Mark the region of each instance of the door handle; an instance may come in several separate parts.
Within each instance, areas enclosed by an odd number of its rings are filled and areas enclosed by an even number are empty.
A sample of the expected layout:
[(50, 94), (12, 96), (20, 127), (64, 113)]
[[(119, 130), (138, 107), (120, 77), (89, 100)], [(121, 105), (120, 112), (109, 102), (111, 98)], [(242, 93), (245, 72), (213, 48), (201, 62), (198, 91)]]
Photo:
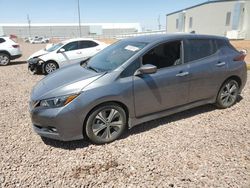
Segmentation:
[(227, 64), (224, 62), (219, 62), (215, 65), (218, 67), (222, 67), (223, 66)]
[(75, 52), (78, 54), (82, 54), (82, 52)]
[(175, 75), (178, 77), (183, 77), (189, 75), (189, 72), (181, 72)]

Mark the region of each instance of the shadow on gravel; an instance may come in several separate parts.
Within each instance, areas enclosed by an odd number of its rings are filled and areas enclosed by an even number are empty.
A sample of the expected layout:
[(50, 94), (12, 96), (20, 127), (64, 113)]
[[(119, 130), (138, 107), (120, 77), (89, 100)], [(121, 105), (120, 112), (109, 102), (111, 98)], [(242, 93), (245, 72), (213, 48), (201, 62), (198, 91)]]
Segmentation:
[[(177, 121), (191, 117), (200, 114), (209, 112), (218, 109), (216, 106), (212, 105), (206, 105), (198, 107), (178, 113), (171, 115), (165, 117), (140, 124), (128, 130), (123, 134), (119, 140), (126, 139), (128, 136), (136, 134), (141, 134), (139, 133), (145, 132), (157, 127), (165, 125), (165, 124)], [(74, 150), (78, 148), (83, 148), (87, 147), (92, 144), (87, 141), (88, 140), (84, 140), (70, 141), (66, 142), (54, 140), (47, 138), (42, 137), (43, 142), (47, 145), (68, 150)], [(238, 96), (238, 98), (237, 103), (241, 101), (243, 99), (242, 96)]]
[(12, 61), (14, 62), (10, 62), (7, 66), (12, 66), (16, 65), (27, 64), (27, 61)]
[[(135, 134), (140, 134), (140, 133), (148, 131), (152, 129), (166, 124), (184, 119), (200, 114), (205, 113), (218, 109), (215, 105), (209, 104), (211, 105), (206, 105), (198, 107), (188, 110), (171, 115), (158, 119), (153, 120), (148, 122), (143, 123), (136, 126), (124, 133), (124, 135), (119, 139), (124, 139), (129, 136)], [(238, 96), (237, 103), (241, 101), (243, 99), (242, 96)], [(223, 110), (222, 108), (221, 110)]]
[(67, 141), (67, 142), (55, 140), (47, 138), (42, 137), (42, 141), (47, 145), (58, 148), (69, 150), (74, 150), (78, 148), (83, 148), (88, 147), (91, 143), (88, 142), (84, 140), (71, 141)]

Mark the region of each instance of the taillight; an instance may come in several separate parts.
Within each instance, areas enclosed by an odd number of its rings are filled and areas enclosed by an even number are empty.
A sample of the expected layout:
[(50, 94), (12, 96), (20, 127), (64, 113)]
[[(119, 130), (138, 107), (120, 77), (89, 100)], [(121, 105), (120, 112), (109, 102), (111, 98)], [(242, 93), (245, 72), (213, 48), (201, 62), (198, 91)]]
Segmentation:
[(234, 59), (234, 61), (244, 61), (245, 58), (247, 54), (247, 50), (241, 50), (239, 55), (237, 55)]
[(244, 60), (246, 56), (246, 54), (240, 54), (234, 58), (234, 61), (244, 61)]
[(12, 45), (12, 47), (17, 48), (19, 48), (19, 45)]

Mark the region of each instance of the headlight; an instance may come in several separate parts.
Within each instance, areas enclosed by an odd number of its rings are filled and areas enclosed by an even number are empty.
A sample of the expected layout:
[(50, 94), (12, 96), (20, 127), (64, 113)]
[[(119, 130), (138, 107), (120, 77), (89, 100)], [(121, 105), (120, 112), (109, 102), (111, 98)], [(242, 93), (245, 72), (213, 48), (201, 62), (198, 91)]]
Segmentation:
[(38, 58), (31, 58), (33, 59), (29, 59), (28, 62), (30, 64), (36, 64), (40, 65), (44, 63), (44, 61)]
[(42, 100), (41, 99), (40, 104), (39, 106), (41, 107), (56, 108), (64, 106), (74, 100), (78, 95), (79, 94), (75, 94), (71, 95), (58, 97)]
[(39, 59), (38, 62), (39, 65), (43, 64), (45, 62), (43, 60)]

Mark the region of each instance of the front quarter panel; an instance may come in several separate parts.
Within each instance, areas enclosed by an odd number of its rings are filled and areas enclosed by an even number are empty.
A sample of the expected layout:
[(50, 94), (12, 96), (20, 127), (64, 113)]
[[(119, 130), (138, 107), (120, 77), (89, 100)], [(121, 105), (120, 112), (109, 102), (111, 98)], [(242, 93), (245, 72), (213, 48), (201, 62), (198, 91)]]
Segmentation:
[(91, 84), (85, 88), (84, 88), (82, 96), (82, 100), (86, 101), (91, 101), (88, 105), (88, 111), (101, 104), (107, 102), (118, 102), (124, 104), (127, 108), (129, 113), (129, 117), (134, 117), (134, 112), (132, 84), (132, 77), (130, 76), (131, 77), (120, 78), (120, 71), (115, 72), (115, 71), (105, 75)]

